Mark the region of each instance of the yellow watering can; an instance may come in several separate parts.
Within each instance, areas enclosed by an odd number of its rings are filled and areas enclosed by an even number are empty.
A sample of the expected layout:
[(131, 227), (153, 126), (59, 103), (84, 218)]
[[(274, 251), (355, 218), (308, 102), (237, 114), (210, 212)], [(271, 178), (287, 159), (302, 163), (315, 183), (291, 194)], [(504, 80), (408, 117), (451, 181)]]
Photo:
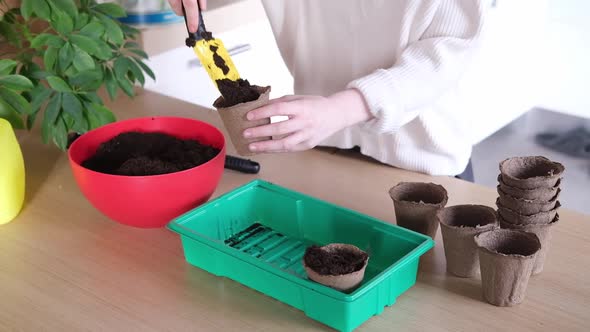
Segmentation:
[(0, 118), (0, 225), (7, 223), (14, 219), (19, 213), (23, 205), (25, 193), (25, 171), (24, 162), (21, 150), (11, 125), (7, 120)]

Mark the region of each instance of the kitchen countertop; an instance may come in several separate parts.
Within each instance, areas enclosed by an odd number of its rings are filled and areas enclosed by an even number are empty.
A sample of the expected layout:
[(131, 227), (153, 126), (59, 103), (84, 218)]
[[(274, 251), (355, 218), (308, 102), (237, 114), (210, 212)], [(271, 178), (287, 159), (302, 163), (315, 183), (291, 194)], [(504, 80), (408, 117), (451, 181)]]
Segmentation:
[[(112, 331), (262, 331), (329, 330), (325, 326), (305, 316), (302, 312), (230, 280), (216, 277), (185, 262), (179, 237), (166, 229), (144, 230), (123, 226), (108, 220), (92, 207), (80, 193), (71, 174), (65, 154), (41, 143), (37, 133), (20, 135), (27, 171), (27, 196), (25, 208), (14, 221), (0, 228), (0, 330), (49, 331), (97, 330)], [(511, 308), (498, 308), (482, 301), (479, 279), (462, 279), (447, 275), (440, 231), (434, 249), (422, 257), (416, 285), (398, 298), (396, 303), (362, 325), (358, 331), (457, 331), (512, 330), (581, 331), (590, 329), (588, 312), (590, 259), (590, 217), (562, 209), (560, 222), (555, 231), (545, 270), (542, 274), (531, 278), (525, 303)], [(433, 177), (392, 168), (366, 159), (330, 149), (317, 149), (301, 153), (257, 156), (263, 170), (256, 177), (226, 170), (215, 196), (258, 177), (390, 222), (394, 222), (393, 207), (386, 191), (399, 181), (431, 181), (444, 185), (449, 193), (449, 205), (472, 203), (493, 206), (497, 194), (494, 190), (448, 177)], [(110, 105), (122, 119), (163, 114), (198, 118), (220, 126), (216, 112), (146, 91), (133, 100), (121, 98)]]

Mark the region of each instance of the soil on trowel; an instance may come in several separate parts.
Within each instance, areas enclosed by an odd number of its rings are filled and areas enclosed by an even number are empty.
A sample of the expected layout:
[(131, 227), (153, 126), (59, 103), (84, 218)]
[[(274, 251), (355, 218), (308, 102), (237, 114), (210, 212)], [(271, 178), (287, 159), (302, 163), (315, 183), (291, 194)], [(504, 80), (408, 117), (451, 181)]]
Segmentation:
[[(204, 31), (200, 33), (200, 37), (207, 41), (213, 40), (212, 32)], [(187, 46), (192, 48), (196, 46), (197, 40), (193, 38), (190, 37), (185, 39), (186, 46)]]
[[(220, 92), (223, 97), (223, 101), (217, 106), (225, 108), (233, 106), (242, 103), (244, 103), (256, 100), (260, 97), (260, 93), (255, 86), (253, 86), (246, 80), (240, 78), (235, 81), (226, 78), (216, 80), (216, 83)], [(229, 73), (230, 69), (221, 56), (217, 54), (218, 48), (217, 46), (211, 45), (210, 50), (213, 54), (213, 59), (216, 67), (217, 67), (226, 75)]]
[(215, 157), (221, 151), (216, 148), (191, 139), (183, 140), (167, 134), (159, 133), (126, 132), (118, 135), (108, 141), (101, 144), (94, 155), (82, 163), (83, 167), (99, 172), (108, 174), (132, 176), (140, 176), (166, 174), (180, 171), (192, 168), (207, 162)]
[(314, 271), (322, 275), (343, 275), (355, 272), (361, 270), (368, 258), (368, 254), (364, 252), (360, 253), (349, 249), (340, 249), (332, 251), (327, 251), (318, 246), (314, 246), (307, 247), (304, 257), (305, 264)]
[(217, 54), (218, 47), (212, 45), (211, 44), (210, 49), (213, 54), (213, 59), (216, 66), (220, 69), (221, 69), (224, 75), (227, 75), (230, 69), (225, 62), (225, 61), (221, 56)]

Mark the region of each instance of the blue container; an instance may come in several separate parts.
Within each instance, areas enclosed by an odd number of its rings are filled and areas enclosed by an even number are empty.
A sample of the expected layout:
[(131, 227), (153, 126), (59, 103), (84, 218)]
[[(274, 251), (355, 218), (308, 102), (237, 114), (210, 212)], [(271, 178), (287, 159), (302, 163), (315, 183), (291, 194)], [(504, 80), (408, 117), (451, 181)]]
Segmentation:
[(172, 23), (183, 22), (184, 19), (173, 12), (170, 7), (167, 0), (119, 0), (117, 1), (113, 1), (120, 4), (125, 9), (127, 13), (126, 17), (119, 18), (120, 21), (127, 24), (142, 26), (170, 24)]

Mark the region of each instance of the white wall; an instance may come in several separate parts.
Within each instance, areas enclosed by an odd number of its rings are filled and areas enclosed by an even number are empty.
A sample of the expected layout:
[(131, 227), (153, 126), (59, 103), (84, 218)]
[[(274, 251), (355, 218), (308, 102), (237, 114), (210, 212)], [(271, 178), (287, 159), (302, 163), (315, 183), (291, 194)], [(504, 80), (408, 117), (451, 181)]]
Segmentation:
[(540, 45), (544, 42), (540, 31), (543, 27), (547, 0), (494, 0), (495, 5), (489, 8), (482, 40), (480, 53), (473, 64), (468, 68), (467, 73), (460, 83), (461, 96), (465, 107), (471, 110), (464, 120), (473, 124), (469, 139), (476, 144), (511, 122), (535, 106), (541, 97), (543, 81), (539, 79), (539, 68), (545, 61), (539, 54)]
[(544, 52), (547, 60), (546, 65), (539, 68), (539, 76), (545, 83), (542, 95), (537, 104), (544, 108), (580, 116), (590, 119), (590, 0), (549, 0), (545, 30)]

